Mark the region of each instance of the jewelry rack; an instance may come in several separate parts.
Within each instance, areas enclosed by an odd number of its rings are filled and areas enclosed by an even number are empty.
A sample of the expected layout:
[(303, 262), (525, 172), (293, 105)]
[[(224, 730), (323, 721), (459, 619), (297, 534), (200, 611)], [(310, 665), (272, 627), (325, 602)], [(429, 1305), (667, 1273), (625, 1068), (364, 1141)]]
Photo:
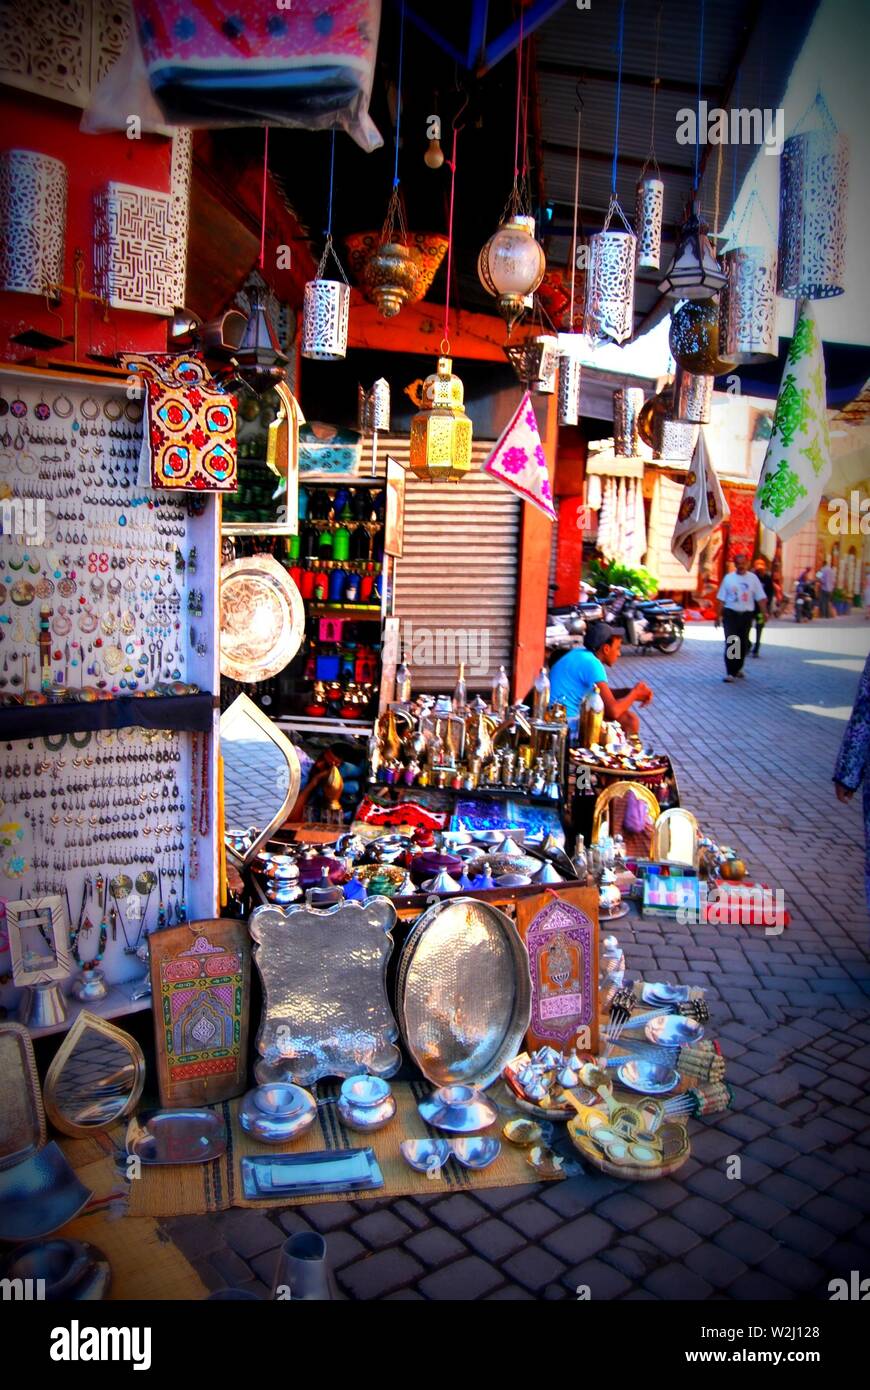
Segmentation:
[[(217, 750), (219, 506), (215, 495), (157, 491), (138, 485), (142, 406), (122, 375), (80, 375), (22, 367), (0, 367), (0, 895), (14, 901), (57, 892), (64, 899), (75, 972), (62, 986), (67, 991), (84, 967), (97, 965), (110, 989), (106, 997), (83, 1005), (109, 1017), (148, 1005), (131, 999), (131, 986), (147, 973), (147, 934), (177, 920), (215, 917), (217, 910)], [(6, 955), (0, 951), (0, 1003), (12, 1009), (18, 1002)], [(69, 998), (70, 1017), (82, 1005)]]

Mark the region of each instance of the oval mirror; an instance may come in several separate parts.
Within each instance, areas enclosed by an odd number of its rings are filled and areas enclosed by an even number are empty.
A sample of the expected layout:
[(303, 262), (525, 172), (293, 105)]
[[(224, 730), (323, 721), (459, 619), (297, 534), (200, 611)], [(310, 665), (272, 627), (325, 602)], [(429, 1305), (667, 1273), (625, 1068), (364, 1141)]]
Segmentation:
[(145, 1068), (142, 1050), (131, 1035), (84, 1009), (76, 1018), (47, 1071), (43, 1092), (45, 1110), (52, 1124), (63, 1133), (76, 1136), (86, 1136), (125, 1118), (133, 1111), (141, 1096), (144, 1084)]
[(295, 747), (277, 727), (246, 695), (241, 694), (220, 718), (220, 747), (224, 765), (223, 780), (227, 854), (235, 864), (246, 864), (283, 823), (298, 798), (301, 781), (301, 770)]

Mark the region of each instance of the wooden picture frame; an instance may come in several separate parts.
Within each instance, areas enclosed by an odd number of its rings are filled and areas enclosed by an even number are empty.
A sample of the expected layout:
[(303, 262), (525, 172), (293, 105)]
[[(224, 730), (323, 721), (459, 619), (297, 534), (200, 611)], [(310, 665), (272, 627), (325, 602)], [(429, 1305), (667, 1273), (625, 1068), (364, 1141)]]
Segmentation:
[(526, 1038), (530, 1052), (547, 1045), (565, 1053), (576, 1047), (577, 1051), (597, 1053), (599, 1046), (599, 1006), (598, 997), (599, 941), (598, 892), (595, 888), (577, 887), (518, 899), (516, 903), (516, 923), (528, 953), (532, 988), (531, 1020)]
[(396, 558), (402, 558), (405, 511), (405, 469), (394, 459), (388, 455), (386, 462), (386, 495), (384, 541), (384, 553)]
[[(12, 974), (15, 987), (32, 987), (64, 980), (73, 972), (74, 964), (69, 945), (69, 932), (64, 899), (57, 894), (39, 898), (7, 901), (6, 908)], [(46, 947), (46, 955), (34, 956), (24, 939), (22, 933), (37, 930)]]
[(251, 944), (246, 922), (226, 919), (208, 919), (153, 933), (149, 939), (151, 980), (160, 1102), (165, 1109), (209, 1105), (241, 1095), (247, 1088), (247, 1054), (250, 1001)]

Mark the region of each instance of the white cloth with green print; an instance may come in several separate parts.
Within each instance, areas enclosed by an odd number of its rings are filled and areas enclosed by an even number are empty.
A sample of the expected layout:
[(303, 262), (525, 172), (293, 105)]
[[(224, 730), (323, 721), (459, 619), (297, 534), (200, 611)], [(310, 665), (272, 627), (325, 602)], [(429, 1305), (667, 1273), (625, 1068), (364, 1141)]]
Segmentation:
[(773, 427), (754, 501), (754, 509), (761, 522), (784, 541), (796, 533), (816, 515), (831, 468), (830, 444), (827, 418), (825, 372), (822, 345), (811, 302), (805, 299), (801, 304), (777, 401)]

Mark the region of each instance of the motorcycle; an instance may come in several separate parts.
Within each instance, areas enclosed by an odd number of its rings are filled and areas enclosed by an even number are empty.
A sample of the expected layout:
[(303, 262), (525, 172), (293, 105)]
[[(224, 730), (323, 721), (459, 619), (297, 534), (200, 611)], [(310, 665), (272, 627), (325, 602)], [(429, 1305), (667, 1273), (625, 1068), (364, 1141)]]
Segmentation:
[(630, 590), (615, 586), (603, 601), (606, 620), (614, 626), (624, 628), (624, 643), (648, 652), (652, 647), (666, 655), (674, 655), (681, 649), (684, 639), (684, 615), (682, 606), (669, 599), (642, 600)]
[(815, 602), (815, 591), (812, 585), (804, 583), (799, 583), (796, 590), (794, 600), (794, 612), (795, 622), (809, 621), (813, 618)]

